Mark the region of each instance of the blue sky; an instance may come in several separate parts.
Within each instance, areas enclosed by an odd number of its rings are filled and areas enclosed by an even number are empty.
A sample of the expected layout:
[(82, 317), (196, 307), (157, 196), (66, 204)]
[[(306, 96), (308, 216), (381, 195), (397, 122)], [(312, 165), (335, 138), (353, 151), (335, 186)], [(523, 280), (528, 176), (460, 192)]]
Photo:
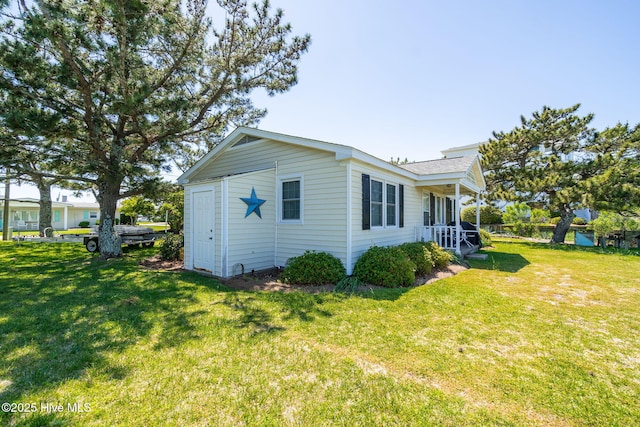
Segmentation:
[[(253, 97), (255, 105), (268, 108), (268, 114), (258, 127), (262, 129), (353, 146), (385, 160), (396, 157), (420, 160), (438, 158), (442, 149), (487, 140), (495, 129), (507, 131), (518, 125), (520, 115), (528, 115), (546, 105), (559, 109), (581, 102), (580, 114), (595, 113), (594, 127), (603, 128), (619, 122), (640, 123), (640, 25), (640, 2), (629, 0), (593, 1), (561, 0), (511, 1), (327, 0), (317, 1), (271, 0), (272, 6), (284, 9), (286, 21), (292, 24), (294, 34), (312, 34), (312, 45), (300, 62), (299, 84), (286, 93), (272, 98), (256, 91)], [(15, 186), (12, 197), (20, 197)]]

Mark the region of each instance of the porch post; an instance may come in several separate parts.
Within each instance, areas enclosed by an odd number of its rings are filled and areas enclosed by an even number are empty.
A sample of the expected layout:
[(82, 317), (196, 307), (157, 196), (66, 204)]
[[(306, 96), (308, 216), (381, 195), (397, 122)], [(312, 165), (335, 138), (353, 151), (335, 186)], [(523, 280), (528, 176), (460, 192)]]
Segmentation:
[(460, 186), (459, 182), (456, 182), (455, 187), (455, 207), (454, 211), (455, 213), (456, 235), (456, 243), (455, 252), (457, 255), (461, 255), (460, 246), (461, 233), (460, 230), (461, 226), (460, 225), (460, 215), (461, 211), (460, 206)]
[(476, 194), (476, 229), (479, 233), (480, 229), (480, 194), (478, 191)]

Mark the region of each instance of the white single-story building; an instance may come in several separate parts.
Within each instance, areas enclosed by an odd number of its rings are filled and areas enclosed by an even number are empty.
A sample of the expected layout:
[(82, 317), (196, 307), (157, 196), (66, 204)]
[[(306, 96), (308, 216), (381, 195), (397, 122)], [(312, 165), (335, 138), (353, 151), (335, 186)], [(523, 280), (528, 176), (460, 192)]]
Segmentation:
[(350, 275), (359, 256), (372, 246), (388, 246), (416, 240), (436, 240), (442, 245), (459, 252), (463, 234), (460, 225), (460, 198), (464, 195), (478, 196), (486, 188), (478, 156), (457, 157), (396, 166), (351, 147), (255, 129), (242, 127), (237, 129), (177, 180), (185, 189), (184, 233), (185, 237), (185, 269), (205, 271), (220, 277), (228, 277), (247, 271), (285, 266), (289, 258), (300, 255), (307, 250), (326, 251), (341, 259)]
[[(95, 225), (100, 217), (100, 211), (98, 203), (74, 202), (64, 202), (52, 201), (52, 227), (56, 230), (65, 230), (78, 227), (80, 222), (87, 221), (91, 225)], [(14, 230), (39, 230), (39, 200), (31, 198), (18, 198), (9, 200), (9, 226)], [(4, 200), (0, 198), (0, 232), (4, 223), (4, 208), (3, 210)]]

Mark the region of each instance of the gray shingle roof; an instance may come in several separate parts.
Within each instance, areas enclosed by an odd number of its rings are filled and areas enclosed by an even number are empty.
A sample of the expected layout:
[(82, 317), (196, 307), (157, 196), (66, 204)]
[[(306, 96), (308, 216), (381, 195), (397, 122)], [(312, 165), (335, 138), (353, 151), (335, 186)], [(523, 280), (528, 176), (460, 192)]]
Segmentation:
[(404, 169), (419, 175), (455, 173), (466, 173), (472, 165), (476, 157), (474, 156), (463, 156), (461, 157), (454, 157), (406, 164), (398, 166)]

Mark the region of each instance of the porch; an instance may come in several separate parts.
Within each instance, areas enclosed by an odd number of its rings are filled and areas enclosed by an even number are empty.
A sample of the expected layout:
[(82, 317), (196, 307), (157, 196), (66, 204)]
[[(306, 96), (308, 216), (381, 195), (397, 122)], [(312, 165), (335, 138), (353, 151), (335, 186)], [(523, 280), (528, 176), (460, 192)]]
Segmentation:
[[(443, 248), (454, 251), (460, 256), (464, 256), (476, 251), (479, 247), (479, 232), (474, 226), (468, 227), (474, 230), (465, 230), (461, 223), (461, 207), (465, 200), (471, 201), (475, 197), (476, 213), (476, 224), (480, 223), (480, 193), (485, 190), (486, 186), (478, 155), (468, 156), (452, 157), (429, 161), (405, 164), (400, 167), (420, 175), (415, 185), (422, 194), (422, 225), (416, 227), (416, 241), (434, 241)], [(473, 232), (475, 240), (469, 238)]]
[(422, 241), (427, 242), (432, 241), (436, 243), (442, 248), (453, 251), (464, 258), (467, 255), (474, 253), (480, 248), (479, 239), (479, 232), (475, 230), (465, 230), (459, 225), (436, 225), (432, 226), (416, 227), (416, 241)]

